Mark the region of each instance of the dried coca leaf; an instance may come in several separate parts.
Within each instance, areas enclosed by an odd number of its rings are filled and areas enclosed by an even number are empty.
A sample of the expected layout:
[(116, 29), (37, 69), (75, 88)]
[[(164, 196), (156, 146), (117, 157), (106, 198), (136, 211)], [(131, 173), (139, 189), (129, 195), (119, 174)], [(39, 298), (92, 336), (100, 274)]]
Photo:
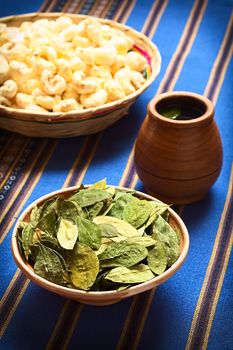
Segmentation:
[(77, 203), (68, 200), (64, 200), (61, 204), (59, 210), (59, 216), (63, 218), (71, 221), (75, 223), (78, 216), (81, 215), (82, 215), (82, 211), (81, 207), (78, 206)]
[(61, 247), (68, 250), (72, 250), (77, 240), (78, 236), (78, 229), (77, 225), (68, 220), (62, 218), (60, 221), (59, 230), (58, 228), (57, 237), (58, 241)]
[(147, 235), (145, 235), (141, 237), (136, 236), (138, 237), (134, 237), (126, 238), (128, 239), (124, 242), (136, 243), (141, 245), (145, 247), (150, 247), (154, 245), (156, 241), (151, 237)]
[[(66, 254), (67, 250), (61, 247), (61, 246), (58, 241), (58, 239), (42, 231), (40, 235), (40, 243), (45, 246), (52, 249), (57, 252), (61, 255), (62, 255), (64, 259), (66, 258)], [(36, 230), (38, 230), (37, 228)]]
[(39, 208), (36, 206), (32, 208), (30, 215), (30, 224), (34, 227), (36, 227), (39, 221), (41, 214), (42, 209), (41, 207)]
[(109, 280), (116, 283), (129, 284), (133, 284), (145, 282), (155, 277), (154, 275), (147, 265), (141, 264), (140, 264), (133, 267), (129, 268), (121, 266), (122, 267), (117, 267), (111, 270), (105, 277), (105, 279)]
[(118, 232), (115, 226), (114, 226), (110, 224), (99, 224), (98, 226), (100, 227), (101, 231), (101, 236), (104, 237), (110, 238), (112, 237), (116, 237), (118, 236)]
[(42, 245), (39, 246), (39, 251), (37, 255), (35, 264), (34, 265), (34, 270), (36, 274), (52, 282), (60, 285), (64, 285), (65, 283), (65, 278), (66, 272), (63, 267), (62, 263), (58, 254), (53, 250), (49, 248)]
[(91, 288), (95, 281), (99, 271), (99, 261), (97, 256), (91, 248), (84, 244), (80, 243), (76, 243), (75, 247), (69, 255), (68, 262), (70, 273), (70, 279), (74, 286), (80, 289), (84, 290), (88, 290)]
[(106, 191), (113, 197), (114, 196), (116, 192), (116, 188), (112, 186), (110, 186), (106, 188)]
[(98, 216), (93, 219), (93, 221), (97, 224), (110, 224), (114, 226), (118, 232), (120, 234), (126, 237), (132, 237), (137, 236), (140, 234), (138, 232), (133, 226), (126, 222), (122, 220), (115, 217), (107, 216)]
[(42, 229), (41, 230), (46, 232), (54, 236), (56, 236), (57, 229), (57, 225), (56, 216), (54, 211), (49, 212), (49, 213), (42, 217), (38, 223), (38, 228)]
[(166, 251), (162, 242), (158, 241), (156, 241), (155, 246), (150, 250), (149, 251), (147, 258), (148, 265), (151, 270), (156, 274), (159, 275), (165, 271), (166, 270), (167, 262), (167, 258)]
[(30, 253), (30, 245), (34, 244), (33, 243), (34, 228), (31, 223), (28, 223), (24, 228), (22, 232), (21, 241), (22, 246), (24, 253), (26, 259), (28, 260)]
[(86, 209), (88, 219), (92, 219), (98, 215), (99, 215), (99, 214), (102, 209), (104, 205), (104, 203), (103, 202), (99, 202), (87, 208)]
[(169, 267), (178, 259), (179, 255), (180, 248), (179, 243), (179, 238), (176, 232), (162, 216), (159, 216), (156, 220), (153, 225), (153, 231), (152, 238), (159, 241), (164, 243), (164, 247), (166, 251), (167, 257), (167, 266)]
[(56, 203), (57, 198), (56, 200), (56, 198), (52, 198), (47, 200), (46, 200), (40, 208), (41, 208), (41, 212), (40, 219), (47, 215), (48, 214), (52, 211), (54, 211), (54, 206)]
[(137, 264), (146, 258), (148, 252), (146, 248), (140, 244), (127, 242), (126, 240), (118, 243), (114, 242), (108, 245), (108, 246), (102, 253), (98, 255), (101, 265), (101, 267), (105, 267), (124, 266), (129, 267)]
[(91, 248), (96, 250), (100, 248), (101, 242), (101, 228), (93, 222), (87, 219), (81, 218), (80, 216), (77, 221), (78, 228), (79, 232), (79, 241), (87, 245)]
[(152, 207), (152, 211), (148, 219), (143, 226), (138, 229), (138, 230), (142, 236), (144, 233), (146, 228), (150, 226), (158, 217), (160, 215), (164, 215), (164, 213), (168, 212), (169, 205), (166, 204), (161, 202), (150, 201), (149, 203), (150, 203)]
[(146, 222), (150, 215), (152, 211), (152, 207), (150, 203), (148, 201), (144, 200), (138, 200), (138, 201), (130, 203), (128, 203), (125, 207), (123, 211), (123, 219), (127, 222), (129, 223), (136, 228), (140, 227)]
[(106, 182), (106, 178), (103, 179), (97, 182), (88, 188), (93, 189), (101, 189), (105, 190), (107, 186)]
[(117, 194), (114, 205), (113, 205), (109, 214), (110, 215), (114, 217), (116, 217), (120, 219), (123, 219), (123, 212), (126, 205), (129, 204), (135, 201), (139, 201), (137, 198), (132, 196), (132, 194), (121, 192)]
[(82, 208), (85, 207), (92, 205), (98, 202), (100, 202), (112, 197), (111, 194), (104, 190), (98, 189), (83, 189), (78, 192), (71, 197), (70, 200), (77, 202)]

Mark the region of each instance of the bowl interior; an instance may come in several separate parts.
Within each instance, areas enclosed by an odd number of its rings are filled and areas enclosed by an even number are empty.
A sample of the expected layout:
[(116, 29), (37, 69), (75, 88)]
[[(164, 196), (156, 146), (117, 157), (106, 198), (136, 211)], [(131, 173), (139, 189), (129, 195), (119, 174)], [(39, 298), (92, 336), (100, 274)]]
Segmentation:
[[(77, 187), (70, 187), (70, 188), (59, 190), (51, 193), (40, 198), (34, 202), (28, 207), (25, 210), (20, 216), (18, 221), (15, 226), (12, 236), (11, 245), (12, 253), (16, 263), (22, 271), (31, 281), (44, 288), (60, 295), (86, 304), (95, 305), (107, 305), (115, 303), (123, 299), (145, 291), (153, 288), (164, 282), (174, 274), (182, 265), (187, 255), (189, 246), (189, 237), (187, 229), (185, 225), (179, 216), (173, 210), (169, 208), (170, 216), (169, 223), (176, 229), (179, 234), (180, 242), (180, 255), (177, 261), (168, 269), (160, 275), (146, 282), (138, 284), (122, 291), (103, 291), (99, 292), (78, 290), (69, 288), (54, 284), (35, 274), (31, 265), (23, 259), (19, 248), (16, 236), (20, 221), (20, 220), (29, 221), (30, 212), (35, 205), (42, 205), (46, 200), (62, 194), (65, 198), (71, 195), (75, 191), (77, 190)], [(155, 198), (138, 191), (133, 191), (137, 197), (149, 200), (156, 200)], [(129, 191), (129, 189), (115, 186), (116, 188)]]

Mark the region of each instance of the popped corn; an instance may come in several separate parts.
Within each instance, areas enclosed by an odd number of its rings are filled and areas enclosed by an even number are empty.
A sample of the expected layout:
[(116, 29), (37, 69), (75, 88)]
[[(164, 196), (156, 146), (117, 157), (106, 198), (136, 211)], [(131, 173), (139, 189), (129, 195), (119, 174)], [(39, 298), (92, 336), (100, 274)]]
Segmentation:
[(143, 73), (147, 66), (147, 59), (137, 52), (133, 51), (133, 40), (122, 31), (107, 24), (103, 24), (97, 19), (91, 18), (85, 19), (77, 24), (68, 16), (61, 16), (55, 20), (41, 19), (34, 22), (25, 21), (18, 27), (10, 27), (2, 23), (0, 32), (0, 105), (7, 106), (41, 112), (64, 112), (101, 106), (107, 103), (121, 99), (139, 89), (146, 82)]

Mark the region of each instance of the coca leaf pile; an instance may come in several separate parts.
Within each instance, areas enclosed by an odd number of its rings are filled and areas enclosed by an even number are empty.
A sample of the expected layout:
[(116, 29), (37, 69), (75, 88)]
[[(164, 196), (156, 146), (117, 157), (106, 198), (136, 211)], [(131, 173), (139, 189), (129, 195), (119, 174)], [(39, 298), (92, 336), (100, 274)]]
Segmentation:
[(60, 196), (47, 200), (43, 205), (32, 209), (29, 222), (21, 222), (17, 235), (19, 247), (24, 257), (33, 267), (36, 274), (54, 283), (70, 288), (74, 288), (89, 291), (121, 290), (130, 286), (147, 281), (161, 274), (173, 264), (179, 258), (179, 239), (177, 233), (168, 223), (169, 214), (168, 205), (161, 202), (150, 201), (137, 198), (133, 192), (123, 191), (107, 185), (105, 180), (102, 180), (87, 189), (83, 185), (72, 195), (68, 199)]

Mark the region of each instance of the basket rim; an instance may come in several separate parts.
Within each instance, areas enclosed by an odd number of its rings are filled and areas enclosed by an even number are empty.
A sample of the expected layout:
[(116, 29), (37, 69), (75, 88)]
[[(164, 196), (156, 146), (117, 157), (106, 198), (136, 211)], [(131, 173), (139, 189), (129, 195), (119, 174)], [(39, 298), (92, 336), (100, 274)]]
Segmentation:
[(47, 19), (54, 19), (63, 16), (67, 16), (73, 19), (78, 19), (82, 20), (90, 18), (96, 19), (103, 23), (111, 25), (121, 30), (129, 32), (149, 49), (153, 55), (150, 55), (151, 59), (151, 73), (144, 85), (134, 92), (123, 98), (112, 102), (107, 103), (101, 106), (80, 110), (65, 112), (42, 112), (32, 111), (4, 106), (0, 106), (0, 113), (4, 113), (9, 118), (23, 120), (25, 119), (35, 121), (34, 117), (40, 118), (43, 122), (45, 118), (57, 120), (65, 117), (70, 118), (74, 118), (75, 120), (84, 119), (91, 119), (95, 113), (100, 114), (114, 108), (126, 105), (143, 93), (152, 83), (160, 72), (161, 66), (161, 55), (156, 45), (144, 34), (128, 26), (112, 20), (87, 15), (73, 14), (61, 12), (54, 12), (50, 13), (46, 12), (42, 13), (36, 12), (34, 13), (28, 13), (19, 15), (2, 17), (0, 19), (0, 23), (4, 23), (7, 24), (15, 20), (27, 20)]
[[(27, 123), (33, 123), (41, 125), (41, 124), (50, 125), (54, 125), (68, 123), (82, 123), (92, 120), (99, 119), (107, 117), (114, 111), (118, 110), (122, 110), (127, 106), (125, 105), (123, 106), (119, 106), (119, 108), (118, 109), (110, 110), (105, 110), (105, 113), (100, 115), (100, 114), (91, 115), (89, 119), (89, 116), (84, 116), (82, 119), (82, 115), (79, 119), (75, 118), (67, 118), (65, 113), (62, 115), (65, 117), (60, 116), (60, 118), (54, 119), (50, 118), (46, 119), (45, 118), (40, 120), (25, 118), (26, 119), (22, 119), (11, 117), (10, 118), (5, 114), (0, 114), (0, 120), (3, 119), (10, 119), (16, 121)], [(133, 103), (133, 101), (130, 101), (127, 105)], [(1, 108), (0, 111), (1, 113)]]

